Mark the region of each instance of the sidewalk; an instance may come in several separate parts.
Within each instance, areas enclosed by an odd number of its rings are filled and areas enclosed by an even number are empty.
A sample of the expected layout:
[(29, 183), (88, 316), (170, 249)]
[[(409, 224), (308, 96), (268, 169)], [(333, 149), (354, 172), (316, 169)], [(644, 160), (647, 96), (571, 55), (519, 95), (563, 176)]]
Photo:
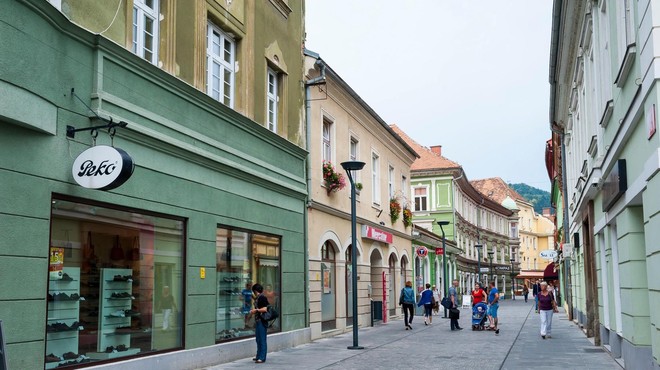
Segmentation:
[(233, 369), (258, 369), (262, 368), (290, 370), (295, 369), (384, 369), (425, 367), (433, 369), (534, 369), (544, 368), (575, 369), (622, 369), (611, 357), (597, 347), (593, 347), (577, 326), (569, 322), (561, 312), (553, 320), (552, 339), (543, 340), (538, 333), (538, 317), (533, 311), (533, 302), (524, 303), (522, 299), (503, 301), (500, 305), (500, 334), (496, 336), (493, 331), (471, 331), (471, 310), (462, 309), (460, 323), (464, 331), (450, 331), (449, 320), (435, 316), (432, 325), (424, 326), (423, 317), (416, 316), (413, 322), (414, 331), (405, 331), (402, 319), (366, 328), (361, 328), (359, 332), (359, 344), (366, 348), (362, 350), (347, 350), (347, 346), (352, 345), (352, 333), (319, 340), (308, 344), (274, 353), (269, 353), (265, 364), (255, 364), (250, 358), (206, 368), (208, 370)]

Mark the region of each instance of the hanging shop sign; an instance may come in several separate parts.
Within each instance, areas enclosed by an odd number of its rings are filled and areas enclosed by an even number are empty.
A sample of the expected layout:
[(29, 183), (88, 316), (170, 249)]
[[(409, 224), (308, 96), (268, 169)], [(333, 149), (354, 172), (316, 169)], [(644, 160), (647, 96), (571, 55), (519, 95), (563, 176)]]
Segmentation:
[(568, 258), (572, 257), (573, 249), (573, 245), (570, 243), (563, 243), (561, 247), (562, 247), (562, 255), (565, 257), (563, 258)]
[(553, 250), (544, 250), (539, 253), (540, 257), (546, 260), (554, 260), (557, 256), (557, 251)]
[(363, 225), (361, 229), (362, 233), (362, 237), (390, 244), (393, 242), (393, 234), (389, 233), (373, 227), (367, 225)]
[(73, 164), (72, 171), (73, 178), (80, 186), (91, 189), (108, 190), (116, 188), (126, 182), (131, 176), (134, 170), (134, 163), (132, 158), (125, 151), (121, 149), (103, 145), (98, 145), (90, 148), (82, 152), (75, 160)]
[(497, 271), (511, 271), (511, 267), (509, 266), (496, 266), (493, 268)]
[(627, 190), (627, 182), (626, 159), (619, 159), (610, 172), (603, 184), (602, 193), (602, 207), (603, 211), (609, 210), (612, 206)]
[(435, 249), (435, 254), (438, 255), (443, 255), (444, 253), (444, 248), (440, 247)]
[(423, 258), (427, 256), (428, 254), (428, 250), (427, 248), (423, 246), (419, 246), (416, 250), (416, 253), (418, 257)]

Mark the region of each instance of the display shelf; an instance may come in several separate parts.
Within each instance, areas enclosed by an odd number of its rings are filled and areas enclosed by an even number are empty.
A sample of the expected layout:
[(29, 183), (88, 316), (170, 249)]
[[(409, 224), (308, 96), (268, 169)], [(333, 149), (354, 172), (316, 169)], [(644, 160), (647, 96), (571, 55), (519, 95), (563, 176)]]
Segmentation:
[[(132, 276), (132, 269), (125, 269), (106, 268), (101, 270), (99, 300), (99, 318), (98, 343), (97, 352), (89, 353), (88, 356), (94, 359), (108, 359), (132, 355), (138, 353), (140, 350), (136, 348), (130, 348), (131, 337), (131, 333), (125, 333), (118, 334), (114, 331), (120, 327), (131, 327), (131, 322), (132, 312), (125, 313), (131, 310), (131, 305), (134, 299), (132, 296), (132, 280), (114, 280), (114, 276)], [(108, 347), (125, 346), (127, 350), (114, 353), (105, 352)], [(126, 297), (113, 297), (112, 295), (123, 293), (130, 295)], [(120, 316), (116, 313), (122, 313)]]
[(246, 317), (251, 307), (251, 302), (247, 305), (244, 300), (243, 290), (246, 289), (246, 282), (250, 281), (250, 277), (238, 272), (218, 272), (216, 281), (217, 287), (216, 335), (218, 340), (235, 338), (237, 332), (246, 330), (247, 322)]
[[(78, 295), (78, 300), (63, 300), (59, 299), (47, 300), (47, 310), (46, 353), (61, 356), (65, 353), (70, 352), (76, 353), (78, 351), (79, 333), (82, 327), (78, 327), (66, 330), (62, 329), (55, 331), (47, 326), (59, 323), (65, 324), (70, 327), (75, 323), (80, 323), (79, 316), (79, 303), (81, 302), (80, 291), (80, 269), (75, 267), (63, 267), (63, 273), (70, 278), (66, 280), (53, 279), (49, 279), (49, 283), (48, 294), (53, 297), (62, 293), (66, 294), (67, 296)], [(58, 362), (45, 363), (45, 368), (53, 368), (71, 360), (65, 360)]]

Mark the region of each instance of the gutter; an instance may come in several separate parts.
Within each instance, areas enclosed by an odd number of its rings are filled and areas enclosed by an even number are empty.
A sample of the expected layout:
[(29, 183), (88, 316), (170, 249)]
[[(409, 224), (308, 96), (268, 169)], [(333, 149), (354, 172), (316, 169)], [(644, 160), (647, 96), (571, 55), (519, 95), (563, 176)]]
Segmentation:
[(555, 120), (554, 109), (555, 111), (556, 82), (557, 72), (556, 74), (558, 56), (559, 42), (559, 37), (561, 22), (561, 11), (563, 3), (563, 0), (554, 0), (553, 7), (553, 15), (550, 53), (549, 68), (549, 81), (551, 88), (549, 110), (549, 121), (551, 128)]
[(326, 83), (325, 70), (325, 64), (316, 54), (304, 48), (303, 54), (316, 58), (315, 67), (318, 66), (320, 70), (319, 76), (304, 82), (305, 94), (305, 125), (306, 137), (305, 146), (307, 153), (305, 161), (306, 183), (307, 193), (304, 210), (304, 216), (303, 220), (305, 233), (304, 242), (304, 269), (305, 293), (304, 291), (306, 309), (305, 320), (305, 327), (309, 327), (309, 288), (308, 283), (309, 279), (309, 239), (308, 235), (309, 223), (309, 209), (312, 205), (311, 194), (311, 140), (311, 87), (324, 84)]

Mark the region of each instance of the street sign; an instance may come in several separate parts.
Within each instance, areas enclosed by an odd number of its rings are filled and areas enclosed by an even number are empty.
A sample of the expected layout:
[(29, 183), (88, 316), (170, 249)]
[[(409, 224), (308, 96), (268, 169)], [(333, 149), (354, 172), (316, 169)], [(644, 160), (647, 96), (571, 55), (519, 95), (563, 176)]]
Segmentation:
[(480, 270), (481, 273), (487, 273), (489, 272), (489, 268), (487, 267), (481, 267)]

